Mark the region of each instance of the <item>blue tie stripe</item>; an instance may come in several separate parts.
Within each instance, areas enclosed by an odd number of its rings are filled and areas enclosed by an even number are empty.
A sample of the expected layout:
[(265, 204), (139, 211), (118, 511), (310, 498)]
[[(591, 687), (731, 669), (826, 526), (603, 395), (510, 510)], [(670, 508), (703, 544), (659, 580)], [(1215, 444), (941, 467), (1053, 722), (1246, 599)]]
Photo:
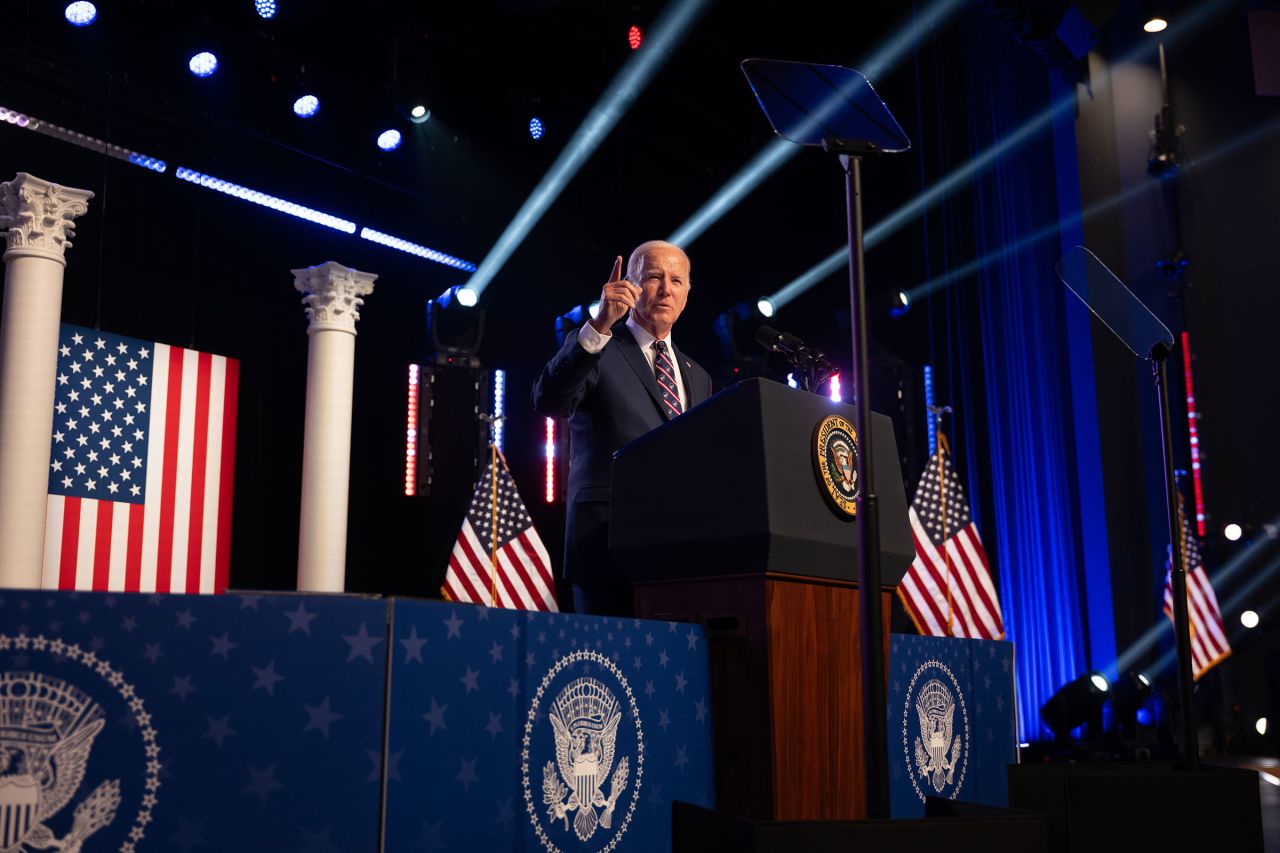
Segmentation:
[(667, 344), (663, 341), (655, 341), (653, 345), (655, 352), (654, 373), (662, 394), (663, 401), (669, 409), (665, 414), (669, 419), (683, 413), (679, 395), (675, 390), (674, 367), (667, 353)]

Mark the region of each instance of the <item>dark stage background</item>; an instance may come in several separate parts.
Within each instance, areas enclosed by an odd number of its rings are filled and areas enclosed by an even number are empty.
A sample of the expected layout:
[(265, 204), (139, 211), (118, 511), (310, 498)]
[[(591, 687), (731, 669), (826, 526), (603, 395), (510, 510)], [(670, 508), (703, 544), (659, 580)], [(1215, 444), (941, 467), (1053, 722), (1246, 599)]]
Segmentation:
[[(25, 0), (7, 9), (8, 48), (0, 54), (0, 104), (167, 160), (168, 174), (157, 174), (7, 125), (0, 127), (0, 177), (20, 170), (97, 193), (69, 252), (63, 320), (237, 357), (242, 365), (231, 581), (235, 587), (293, 588), (296, 562), (307, 324), (289, 270), (332, 260), (380, 275), (358, 326), (347, 580), (349, 591), (429, 594), (443, 566), (426, 564), (426, 532), (454, 536), (465, 505), (428, 512), (426, 498), (403, 496), (406, 365), (428, 360), (424, 304), (466, 274), (175, 180), (180, 164), (479, 262), (626, 59), (626, 27), (652, 25), (663, 5), (540, 0), (443, 4), (281, 4), (277, 18), (263, 22), (249, 3), (105, 2), (96, 25), (76, 31), (62, 21), (62, 4)], [(873, 225), (1065, 98), (1071, 105), (867, 254), (878, 385), (873, 402), (895, 416), (909, 493), (927, 456), (918, 374), (926, 363), (937, 370), (938, 401), (957, 408), (950, 430), (998, 582), (1011, 638), (1018, 644), (1021, 734), (1037, 736), (1036, 708), (1057, 686), (1089, 668), (1106, 669), (1159, 619), (1165, 547), (1157, 427), (1149, 374), (1069, 301), (1051, 270), (1064, 248), (1084, 241), (1177, 331), (1188, 328), (1194, 348), (1212, 567), (1261, 542), (1234, 585), (1265, 578), (1246, 599), (1265, 619), (1214, 677), (1213, 689), (1280, 716), (1272, 678), (1277, 582), (1264, 573), (1277, 559), (1264, 527), (1280, 515), (1280, 465), (1271, 449), (1280, 400), (1272, 341), (1280, 297), (1275, 286), (1280, 150), (1267, 135), (1184, 173), (1181, 202), (1190, 289), (1180, 301), (1154, 267), (1173, 247), (1160, 186), (1144, 172), (1160, 93), (1153, 47), (1141, 56), (1140, 2), (1119, 2), (1080, 61), (1064, 58), (1052, 30), (1070, 4), (959, 3), (959, 10), (873, 82), (916, 145), (909, 153), (869, 162), (864, 170), (866, 220)], [(596, 297), (613, 259), (643, 240), (668, 236), (772, 137), (737, 65), (750, 56), (855, 64), (930, 3), (834, 4), (802, 1), (760, 5), (714, 3), (485, 291), (484, 366), (508, 370), (506, 456), (542, 536), (558, 562), (564, 508), (541, 502), (543, 423), (529, 411), (528, 388), (554, 347), (553, 318)], [(729, 368), (711, 328), (720, 311), (776, 290), (841, 245), (845, 235), (843, 184), (836, 165), (815, 151), (793, 158), (691, 246), (693, 289), (675, 338), (714, 374)], [(1266, 4), (1178, 3), (1197, 25), (1169, 39), (1169, 75), (1186, 161), (1211, 154), (1280, 118), (1278, 100), (1256, 94), (1248, 12)], [(847, 279), (841, 270), (782, 308), (774, 322), (849, 364)], [(406, 144), (385, 155), (372, 142), (413, 90), (424, 92), (433, 114), (423, 126), (399, 122)], [(891, 299), (1045, 230), (1047, 235), (919, 297), (904, 317), (889, 317)], [(186, 57), (205, 46), (220, 53), (219, 74), (199, 81), (185, 71)], [(321, 94), (321, 114), (303, 123), (288, 110), (304, 86)], [(1129, 189), (1128, 200), (1075, 222), (1071, 217)], [(1219, 533), (1228, 520), (1246, 525), (1246, 541), (1227, 544)], [(533, 114), (548, 127), (538, 142), (526, 130)], [(1185, 412), (1174, 411), (1185, 465)]]

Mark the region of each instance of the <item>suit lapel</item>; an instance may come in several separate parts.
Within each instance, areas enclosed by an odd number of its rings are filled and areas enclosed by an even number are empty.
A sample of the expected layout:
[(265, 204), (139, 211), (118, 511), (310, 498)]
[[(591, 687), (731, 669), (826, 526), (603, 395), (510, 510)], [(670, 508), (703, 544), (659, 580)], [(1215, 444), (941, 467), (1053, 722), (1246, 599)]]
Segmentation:
[(682, 351), (672, 347), (678, 360), (681, 374), (688, 402), (688, 408), (692, 408), (705, 400), (701, 387), (696, 388), (692, 380), (694, 369), (692, 361)]
[(638, 343), (628, 328), (624, 325), (614, 326), (612, 332), (617, 338), (617, 343), (620, 352), (635, 372), (658, 408), (660, 414), (664, 412), (660, 390), (653, 371), (649, 366), (648, 362)]

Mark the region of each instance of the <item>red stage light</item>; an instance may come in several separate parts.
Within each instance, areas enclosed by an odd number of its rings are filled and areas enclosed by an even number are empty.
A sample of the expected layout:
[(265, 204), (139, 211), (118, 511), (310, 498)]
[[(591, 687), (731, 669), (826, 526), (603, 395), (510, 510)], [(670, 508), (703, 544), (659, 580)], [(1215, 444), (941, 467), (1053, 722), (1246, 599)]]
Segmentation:
[(546, 503), (555, 503), (555, 481), (556, 477), (555, 458), (555, 420), (551, 418), (545, 418), (545, 491), (544, 495)]
[(643, 41), (643, 34), (638, 26), (632, 25), (629, 29), (627, 38), (631, 49), (635, 50), (639, 48)]

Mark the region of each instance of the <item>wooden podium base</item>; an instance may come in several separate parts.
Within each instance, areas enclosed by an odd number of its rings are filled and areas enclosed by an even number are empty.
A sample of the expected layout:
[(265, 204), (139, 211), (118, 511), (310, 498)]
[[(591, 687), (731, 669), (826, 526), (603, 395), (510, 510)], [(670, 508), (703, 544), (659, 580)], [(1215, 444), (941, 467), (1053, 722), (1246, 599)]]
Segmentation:
[[(637, 583), (634, 588), (637, 617), (701, 623), (708, 632), (717, 809), (724, 813), (760, 820), (826, 820), (857, 819), (865, 816), (862, 752), (859, 591), (856, 583), (778, 573), (764, 573)], [(892, 589), (882, 590), (886, 648)]]

